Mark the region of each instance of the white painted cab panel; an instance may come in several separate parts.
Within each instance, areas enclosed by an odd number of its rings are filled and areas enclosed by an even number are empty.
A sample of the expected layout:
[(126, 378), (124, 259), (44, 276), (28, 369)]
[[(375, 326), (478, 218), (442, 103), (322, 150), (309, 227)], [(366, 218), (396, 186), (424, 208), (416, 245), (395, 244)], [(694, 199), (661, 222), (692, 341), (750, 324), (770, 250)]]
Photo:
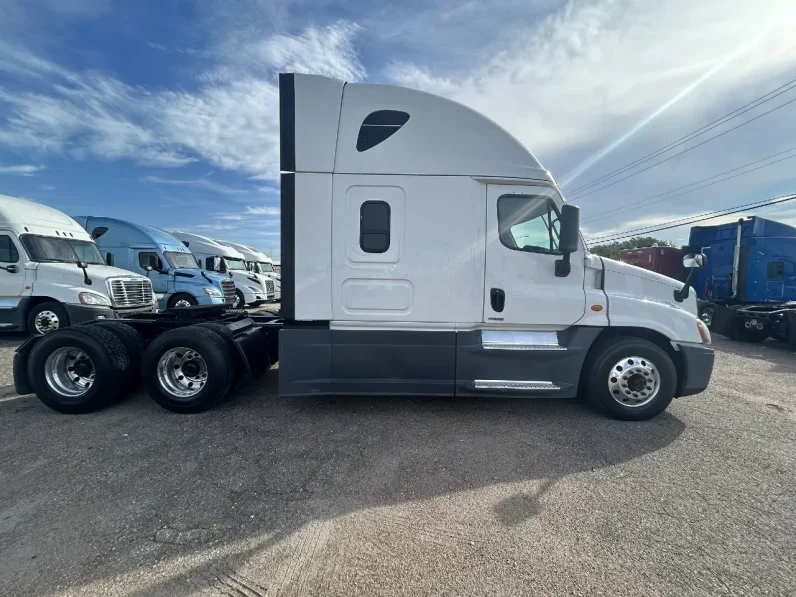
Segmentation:
[[(470, 323), (481, 320), (484, 271), (484, 241), (485, 219), (484, 185), (465, 177), (334, 175), (334, 183), (332, 256), (333, 272), (332, 287), (333, 320), (338, 321), (431, 322)], [(385, 201), (390, 207), (390, 247), (385, 253), (365, 253), (360, 246), (360, 207), (366, 201)]]

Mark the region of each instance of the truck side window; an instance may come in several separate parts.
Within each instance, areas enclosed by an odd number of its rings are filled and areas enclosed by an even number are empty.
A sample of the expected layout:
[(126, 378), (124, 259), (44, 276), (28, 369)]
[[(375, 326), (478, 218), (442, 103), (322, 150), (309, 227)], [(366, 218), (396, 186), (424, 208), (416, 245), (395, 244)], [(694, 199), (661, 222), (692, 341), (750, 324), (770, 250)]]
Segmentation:
[(532, 252), (557, 254), (559, 247), (559, 215), (555, 204), (552, 199), (546, 196), (529, 196), (507, 195), (499, 198), (497, 203), (499, 236), (501, 243), (509, 249)]
[(138, 255), (139, 264), (142, 269), (148, 266), (152, 267), (154, 269), (159, 270), (163, 270), (162, 262), (157, 254), (153, 252), (140, 252)]
[(205, 269), (209, 271), (215, 271), (215, 265), (214, 258), (212, 257), (206, 257), (205, 260)]
[(785, 267), (785, 263), (782, 261), (776, 261), (774, 262), (769, 262), (767, 265), (767, 276), (768, 280), (783, 280)]
[(394, 134), (408, 121), (410, 117), (408, 113), (400, 111), (390, 110), (379, 110), (368, 115), (364, 120), (359, 130), (356, 147), (358, 152), (363, 152), (381, 143)]
[(108, 227), (97, 227), (92, 231), (91, 235), (92, 239), (96, 240), (97, 239), (99, 238), (108, 231)]
[(17, 263), (19, 260), (19, 254), (17, 248), (8, 235), (0, 235), (0, 262), (9, 263)]
[(367, 253), (384, 253), (390, 248), (390, 219), (391, 213), (389, 204), (383, 201), (366, 201), (360, 206), (360, 248)]

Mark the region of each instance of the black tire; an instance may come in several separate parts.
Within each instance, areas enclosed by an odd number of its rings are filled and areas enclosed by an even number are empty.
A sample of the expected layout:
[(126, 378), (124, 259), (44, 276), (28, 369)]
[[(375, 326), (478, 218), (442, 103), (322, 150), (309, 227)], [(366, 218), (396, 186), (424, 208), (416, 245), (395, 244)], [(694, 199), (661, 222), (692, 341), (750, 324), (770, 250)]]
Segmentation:
[(714, 313), (714, 309), (713, 305), (705, 305), (700, 307), (699, 306), (698, 314), (700, 319), (705, 323), (709, 330), (712, 330), (712, 326)]
[[(632, 337), (620, 337), (607, 340), (592, 348), (584, 373), (582, 388), (592, 406), (615, 419), (634, 421), (646, 420), (654, 417), (664, 411), (672, 401), (677, 385), (677, 370), (671, 358), (661, 347), (650, 341)], [(634, 398), (623, 394), (621, 389), (613, 389), (619, 395), (615, 398), (609, 386), (612, 380), (617, 380), (622, 389), (627, 387), (622, 378), (609, 376), (623, 360), (634, 357), (640, 357), (639, 368), (644, 367), (643, 371), (652, 371), (652, 376), (657, 372), (659, 382), (658, 389), (651, 401), (637, 406), (630, 405)], [(644, 381), (644, 374), (634, 373), (631, 377), (639, 375), (639, 380)], [(643, 396), (639, 394), (637, 398), (643, 401)], [(619, 401), (626, 398), (628, 402), (624, 403)]]
[(183, 307), (177, 305), (178, 302), (185, 301), (191, 306), (197, 305), (198, 301), (194, 297), (189, 294), (185, 293), (178, 293), (169, 298), (167, 306), (168, 309), (181, 308)]
[(131, 363), (128, 374), (128, 383), (130, 390), (135, 390), (140, 383), (140, 373), (143, 353), (146, 348), (146, 342), (141, 334), (131, 326), (124, 323), (113, 321), (105, 321), (82, 326), (78, 326), (74, 329), (83, 328), (87, 330), (99, 328), (108, 330), (116, 336), (124, 345)]
[(232, 308), (237, 309), (244, 309), (246, 305), (245, 302), (245, 298), (241, 290), (236, 288), (235, 292), (236, 298), (235, 303), (233, 303)]
[(240, 379), (242, 367), (238, 353), (238, 350), (234, 340), (234, 334), (228, 327), (222, 324), (213, 322), (206, 322), (195, 325), (210, 331), (216, 335), (219, 339), (223, 341), (228, 350), (234, 364), (232, 371), (232, 375), (229, 376), (229, 385), (226, 390), (225, 394), (231, 390)]
[(47, 301), (33, 306), (29, 312), (27, 318), (27, 330), (32, 335), (37, 335), (41, 336), (52, 332), (45, 332), (41, 331), (44, 321), (40, 322), (40, 326), (37, 326), (37, 319), (39, 315), (48, 312), (52, 313), (55, 316), (47, 319), (53, 323), (57, 320), (57, 326), (52, 331), (69, 327), (70, 323), (68, 315), (65, 309), (61, 303), (53, 301)]
[[(54, 410), (64, 413), (73, 414), (92, 412), (116, 401), (126, 391), (126, 383), (119, 381), (126, 379), (131, 364), (124, 345), (114, 334), (107, 330), (98, 329), (88, 333), (77, 328), (71, 328), (47, 335), (37, 342), (31, 351), (28, 363), (28, 376), (33, 390), (43, 403)], [(49, 381), (45, 369), (48, 358), (59, 350), (71, 348), (87, 355), (93, 365), (94, 379), (87, 391), (79, 396), (70, 396), (56, 390), (53, 386), (58, 386), (53, 382)]]
[[(144, 352), (141, 371), (143, 384), (154, 401), (168, 410), (178, 413), (197, 413), (209, 409), (224, 398), (234, 382), (234, 359), (224, 339), (213, 331), (198, 325), (195, 325), (168, 331), (154, 340)], [(198, 354), (204, 362), (206, 369), (206, 378), (200, 384), (201, 388), (197, 393), (187, 397), (181, 397), (171, 392), (161, 383), (158, 371), (158, 365), (162, 357), (169, 351), (176, 348), (186, 348)]]

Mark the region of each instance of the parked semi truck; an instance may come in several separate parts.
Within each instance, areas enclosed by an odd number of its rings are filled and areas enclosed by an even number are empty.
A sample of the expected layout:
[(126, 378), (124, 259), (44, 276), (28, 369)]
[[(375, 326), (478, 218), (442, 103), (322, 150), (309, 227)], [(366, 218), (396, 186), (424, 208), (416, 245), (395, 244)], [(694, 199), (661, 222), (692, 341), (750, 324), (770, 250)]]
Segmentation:
[[(281, 396), (352, 395), (586, 397), (595, 407), (619, 419), (646, 420), (662, 412), (674, 398), (704, 391), (711, 377), (714, 356), (707, 327), (697, 316), (696, 297), (688, 286), (664, 276), (588, 253), (579, 234), (579, 209), (566, 203), (551, 175), (527, 149), (499, 126), (466, 106), (426, 93), (392, 86), (348, 83), (320, 76), (285, 74), (280, 75), (282, 302), (279, 316), (248, 316), (216, 306), (199, 306), (134, 318), (129, 324), (99, 323), (81, 326), (23, 343), (14, 357), (14, 377), (18, 393), (35, 392), (43, 402), (60, 411), (82, 412), (108, 405), (133, 387), (139, 376), (154, 401), (175, 412), (198, 412), (220, 401), (238, 381), (263, 375), (279, 359), (278, 391)], [(703, 263), (703, 255), (688, 255), (683, 264), (693, 268)], [(68, 367), (78, 358), (80, 371)]]
[(24, 331), (36, 335), (47, 334), (70, 325), (92, 320), (112, 320), (136, 313), (151, 313), (157, 308), (150, 281), (146, 277), (108, 266), (90, 236), (71, 218), (58, 210), (26, 200), (0, 194), (0, 331)]
[(274, 269), (271, 259), (260, 251), (252, 247), (228, 241), (216, 240), (216, 242), (229, 246), (241, 253), (244, 257), (246, 266), (248, 270), (259, 277), (270, 279), (274, 286), (274, 295), (273, 300), (277, 301), (281, 300), (281, 281), (280, 276)]
[(210, 238), (201, 235), (179, 231), (169, 232), (183, 243), (207, 270), (228, 274), (235, 284), (236, 300), (234, 304), (234, 308), (242, 308), (247, 305), (255, 307), (273, 299), (275, 291), (273, 281), (249, 272), (243, 255), (231, 246), (222, 244)]
[(235, 285), (229, 276), (203, 271), (196, 258), (182, 242), (163, 230), (113, 218), (90, 216), (78, 216), (74, 219), (91, 235), (108, 263), (146, 276), (150, 279), (161, 310), (195, 305), (234, 304), (236, 300)]
[(712, 226), (698, 226), (691, 229), (687, 251), (704, 252), (709, 266), (699, 271), (694, 282), (700, 300), (698, 305), (700, 316), (713, 331), (739, 341), (759, 342), (771, 337), (796, 344), (796, 228), (768, 219), (755, 216), (734, 223)]

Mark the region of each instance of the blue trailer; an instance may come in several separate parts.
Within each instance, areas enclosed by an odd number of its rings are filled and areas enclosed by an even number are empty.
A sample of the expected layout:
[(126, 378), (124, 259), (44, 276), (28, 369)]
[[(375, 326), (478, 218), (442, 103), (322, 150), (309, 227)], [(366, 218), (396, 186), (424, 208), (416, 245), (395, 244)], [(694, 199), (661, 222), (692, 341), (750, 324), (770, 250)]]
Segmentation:
[(691, 229), (687, 253), (703, 252), (707, 258), (707, 267), (698, 271), (694, 285), (699, 301), (699, 315), (714, 332), (742, 341), (759, 342), (771, 337), (796, 344), (796, 228), (773, 220), (755, 216), (733, 223), (714, 226), (698, 226)]
[(232, 304), (235, 300), (235, 284), (228, 276), (202, 270), (197, 261), (183, 243), (168, 233), (157, 228), (141, 225), (113, 218), (88, 216), (78, 216), (74, 218), (92, 237), (108, 263), (117, 267), (149, 276), (161, 310), (197, 305)]

